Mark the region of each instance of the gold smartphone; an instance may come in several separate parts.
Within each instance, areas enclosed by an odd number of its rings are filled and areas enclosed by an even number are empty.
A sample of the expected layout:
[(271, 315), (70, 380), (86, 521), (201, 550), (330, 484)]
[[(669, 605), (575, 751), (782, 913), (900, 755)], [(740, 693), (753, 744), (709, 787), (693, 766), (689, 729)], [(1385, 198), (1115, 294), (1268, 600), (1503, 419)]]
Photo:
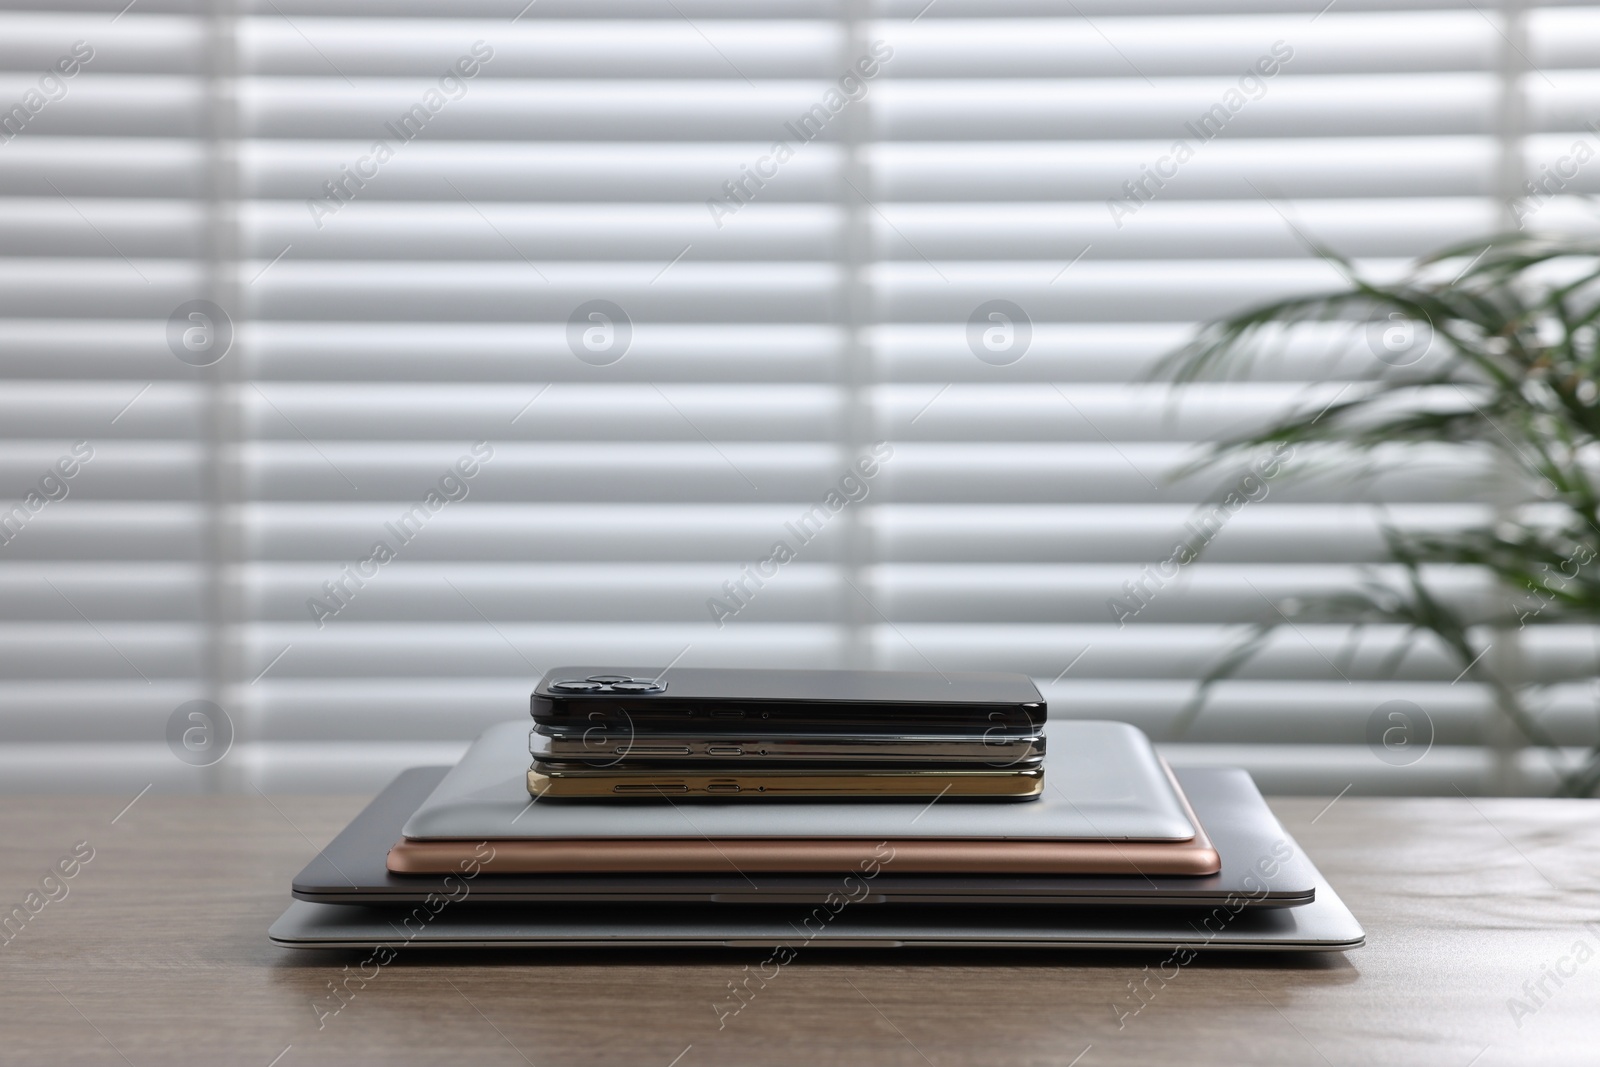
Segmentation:
[(536, 797), (565, 798), (660, 798), (664, 797), (815, 798), (821, 797), (884, 798), (950, 797), (1024, 800), (1039, 796), (1043, 789), (1043, 766), (1012, 768), (938, 769), (899, 769), (826, 771), (804, 768), (765, 769), (689, 770), (629, 766), (595, 767), (578, 764), (551, 764), (540, 761), (527, 774), (528, 793)]

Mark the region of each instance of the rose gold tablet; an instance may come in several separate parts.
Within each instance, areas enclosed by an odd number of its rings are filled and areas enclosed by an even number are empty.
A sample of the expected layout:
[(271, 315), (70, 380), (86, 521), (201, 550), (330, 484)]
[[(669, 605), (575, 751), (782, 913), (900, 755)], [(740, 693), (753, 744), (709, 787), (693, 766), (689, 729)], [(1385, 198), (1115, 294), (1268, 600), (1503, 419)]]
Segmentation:
[[(899, 873), (1210, 875), (1220, 870), (1220, 859), (1172, 773), (1162, 764), (1196, 835), (1188, 841), (1153, 842), (960, 838), (901, 838), (884, 841), (846, 838), (666, 837), (645, 838), (493, 839), (493, 859), (481, 865), (485, 872), (515, 874), (742, 872), (807, 872), (860, 870), (863, 863), (879, 863)], [(390, 872), (420, 874), (451, 873), (459, 870), (462, 859), (472, 857), (479, 842), (402, 839), (389, 852), (387, 865)]]

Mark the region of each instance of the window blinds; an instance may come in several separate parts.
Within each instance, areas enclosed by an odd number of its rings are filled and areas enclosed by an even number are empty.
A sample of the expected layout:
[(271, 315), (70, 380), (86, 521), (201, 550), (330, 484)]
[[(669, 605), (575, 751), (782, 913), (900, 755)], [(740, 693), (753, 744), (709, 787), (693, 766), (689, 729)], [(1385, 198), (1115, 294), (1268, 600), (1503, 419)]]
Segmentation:
[[(1372, 351), (1312, 336), (1253, 380), (1172, 390), (1145, 380), (1156, 359), (1206, 317), (1338, 280), (1304, 245), (1323, 241), (1376, 272), (1535, 208), (1539, 227), (1591, 226), (1580, 195), (1600, 187), (1600, 167), (1561, 163), (1600, 115), (1600, 8), (1359, 3), (723, 2), (712, 0), (181, 3), (142, 0), (0, 10), (0, 352), (0, 506), (22, 505), (0, 548), (0, 764), (8, 789), (373, 789), (399, 766), (450, 759), (485, 724), (521, 715), (539, 672), (565, 661), (1018, 670), (1037, 678), (1058, 717), (1122, 717), (1152, 732), (1175, 761), (1243, 764), (1271, 791), (1541, 789), (1540, 758), (1510, 751), (1486, 696), (1423, 646), (1382, 677), (1397, 632), (1316, 626), (1289, 627), (1176, 738), (1171, 729), (1202, 673), (1247, 627), (1296, 597), (1344, 586), (1383, 556), (1378, 520), (1444, 527), (1482, 519), (1505, 493), (1481, 463), (1453, 453), (1411, 456), (1366, 493), (1332, 483), (1277, 486), (1224, 518), (1201, 561), (1164, 584), (1149, 579), (1221, 480), (1168, 477), (1196, 446), (1372, 373)], [(1591, 743), (1593, 632), (1571, 625), (1516, 636), (1521, 670), (1548, 683), (1540, 713), (1565, 743)], [(198, 770), (168, 750), (173, 715), (197, 699), (223, 708), (233, 748)], [(1428, 713), (1432, 750), (1400, 767), (1368, 745), (1374, 715), (1396, 698)], [(1559, 165), (1562, 186), (1530, 200), (1520, 183)]]

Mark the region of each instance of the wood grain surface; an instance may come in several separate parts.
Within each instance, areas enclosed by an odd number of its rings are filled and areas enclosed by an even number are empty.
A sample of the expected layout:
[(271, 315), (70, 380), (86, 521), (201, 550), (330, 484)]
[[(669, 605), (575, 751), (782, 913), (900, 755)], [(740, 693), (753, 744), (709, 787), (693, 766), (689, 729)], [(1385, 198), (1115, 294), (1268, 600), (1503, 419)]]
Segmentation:
[[(0, 798), (0, 913), (30, 901), (37, 910), (0, 949), (0, 1063), (111, 1065), (504, 1064), (699, 1067), (715, 1064), (873, 1065), (1068, 1064), (1435, 1064), (1450, 1067), (1600, 1062), (1600, 801), (1364, 799), (1274, 801), (1275, 810), (1367, 927), (1368, 947), (1331, 956), (1202, 956), (1138, 1001), (1129, 989), (1164, 958), (1150, 953), (854, 951), (805, 950), (720, 1030), (715, 1006), (764, 952), (527, 951), (489, 955), (403, 953), (335, 1014), (320, 1017), (314, 1005), (362, 954), (292, 951), (271, 945), (265, 930), (287, 904), (290, 877), (361, 807), (360, 797), (144, 797), (123, 812), (126, 796)], [(68, 879), (45, 877), (83, 841), (94, 855)]]

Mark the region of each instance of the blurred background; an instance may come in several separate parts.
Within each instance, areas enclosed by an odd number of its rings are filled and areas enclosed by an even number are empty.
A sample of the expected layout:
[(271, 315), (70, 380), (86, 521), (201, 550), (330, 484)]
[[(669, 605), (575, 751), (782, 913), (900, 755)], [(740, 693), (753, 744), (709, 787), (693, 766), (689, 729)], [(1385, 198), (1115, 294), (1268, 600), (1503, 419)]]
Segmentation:
[[(1122, 718), (1150, 731), (1174, 762), (1244, 765), (1269, 793), (1548, 792), (1551, 777), (1456, 661), (1394, 627), (1287, 626), (1177, 734), (1199, 679), (1257, 622), (1304, 596), (1349, 587), (1386, 558), (1379, 518), (1415, 530), (1475, 524), (1506, 498), (1481, 459), (1445, 450), (1407, 457), (1371, 483), (1267, 483), (1224, 517), (1202, 559), (1167, 581), (1148, 577), (1236, 475), (1171, 476), (1200, 447), (1394, 364), (1358, 334), (1314, 335), (1253, 379), (1173, 388), (1149, 375), (1203, 320), (1340, 279), (1308, 246), (1320, 242), (1381, 275), (1436, 247), (1529, 220), (1550, 230), (1594, 230), (1584, 193), (1600, 190), (1600, 132), (1600, 8), (1512, 3), (1178, 0), (459, 0), (65, 0), (0, 7), (0, 789), (372, 791), (404, 765), (451, 761), (483, 726), (523, 715), (540, 672), (567, 662), (1011, 671), (1033, 675), (1057, 717)], [(1541, 687), (1537, 714), (1563, 745), (1595, 743), (1594, 628), (1570, 623), (1499, 634), (1496, 651)], [(1396, 699), (1412, 707), (1403, 752), (1382, 740)], [(1562, 180), (1530, 202), (1524, 183), (1555, 168)]]

